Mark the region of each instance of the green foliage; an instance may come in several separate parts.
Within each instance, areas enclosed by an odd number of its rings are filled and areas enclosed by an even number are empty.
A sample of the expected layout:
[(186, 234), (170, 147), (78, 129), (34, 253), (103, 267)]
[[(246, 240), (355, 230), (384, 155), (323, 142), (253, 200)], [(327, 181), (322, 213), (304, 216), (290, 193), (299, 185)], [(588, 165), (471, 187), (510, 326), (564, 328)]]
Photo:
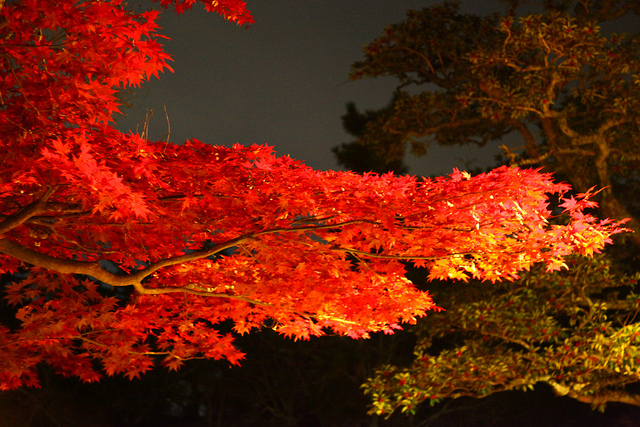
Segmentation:
[[(481, 145), (506, 133), (507, 129), (503, 124), (488, 122), (458, 101), (459, 94), (466, 91), (471, 79), (469, 56), (477, 49), (485, 49), (499, 42), (499, 35), (495, 30), (497, 16), (481, 17), (457, 14), (457, 3), (447, 3), (418, 11), (408, 11), (406, 21), (386, 27), (384, 36), (365, 47), (365, 61), (355, 62), (351, 75), (352, 80), (366, 77), (393, 76), (399, 80), (401, 89), (411, 86), (422, 87), (427, 84), (429, 89), (412, 95), (407, 91), (400, 91), (392, 105), (390, 112), (369, 123), (361, 138), (362, 143), (375, 145), (379, 153), (383, 153), (391, 159), (402, 158), (408, 142), (414, 154), (423, 155), (432, 140), (445, 145), (472, 143)], [(396, 140), (394, 145), (387, 144), (391, 140)]]
[(640, 324), (637, 316), (640, 309), (640, 273), (626, 274), (608, 257), (600, 255), (592, 259), (576, 257), (569, 261), (569, 270), (550, 274), (537, 267), (513, 284), (473, 283), (466, 288), (462, 286), (443, 286), (440, 292), (434, 290), (434, 298), (446, 311), (431, 315), (419, 323), (419, 340), (414, 350), (415, 358), (410, 367), (387, 365), (379, 368), (363, 387), (373, 401), (370, 413), (389, 414), (398, 409), (412, 413), (420, 403), (427, 401), (432, 405), (444, 399), (466, 396), (483, 397), (499, 391), (532, 389), (539, 381), (549, 384), (557, 394), (570, 396), (602, 410), (609, 400), (640, 404), (640, 396), (627, 393), (624, 386), (640, 380)]
[[(523, 2), (512, 0), (508, 13), (481, 17), (460, 13), (457, 1), (409, 12), (405, 21), (387, 27), (383, 35), (365, 47), (365, 58), (353, 65), (351, 78), (396, 76), (401, 90), (386, 113), (369, 122), (359, 141), (391, 159), (402, 159), (408, 145), (414, 155), (424, 155), (430, 144), (482, 144), (507, 137), (513, 146), (502, 149), (513, 165), (540, 165), (570, 181), (579, 192), (597, 186), (603, 215), (631, 219), (627, 225), (637, 232), (629, 239), (640, 246), (638, 192), (640, 160), (638, 141), (640, 134), (640, 35), (607, 33), (601, 27), (632, 12), (640, 13), (638, 1), (597, 2), (568, 0)], [(410, 366), (382, 365), (363, 387), (372, 400), (371, 413), (388, 415), (397, 410), (414, 414), (418, 405), (466, 396), (483, 397), (506, 390), (529, 390), (544, 382), (559, 395), (568, 396), (603, 410), (607, 402), (621, 402), (640, 406), (640, 396), (629, 393), (628, 385), (640, 380), (640, 340), (638, 271), (627, 271), (611, 259), (602, 255), (592, 260), (573, 258), (568, 269), (552, 275), (537, 267), (513, 284), (472, 283), (467, 287), (445, 285), (433, 291), (435, 303), (447, 310), (419, 321), (415, 360)], [(537, 13), (520, 13), (523, 6), (532, 6)]]
[[(601, 193), (601, 204), (605, 215), (618, 218), (631, 217), (630, 228), (640, 231), (637, 207), (625, 203), (625, 196), (639, 179), (640, 161), (637, 142), (640, 135), (640, 37), (636, 34), (611, 34), (601, 30), (600, 24), (640, 10), (636, 1), (616, 2), (575, 2), (567, 1), (541, 2), (542, 13), (518, 16), (520, 1), (510, 1), (512, 9), (503, 16), (491, 15), (482, 17), (459, 13), (458, 3), (450, 2), (417, 11), (409, 11), (404, 21), (387, 27), (383, 35), (365, 47), (365, 58), (353, 65), (351, 78), (394, 76), (403, 90), (386, 114), (369, 123), (360, 139), (361, 143), (375, 146), (377, 152), (386, 154), (389, 159), (401, 159), (408, 145), (414, 155), (424, 155), (431, 143), (449, 145), (470, 143), (482, 146), (489, 141), (508, 139), (510, 147), (504, 147), (504, 153), (513, 164), (543, 166), (566, 177), (581, 193), (594, 186), (606, 189)], [(640, 233), (630, 239), (640, 245)]]

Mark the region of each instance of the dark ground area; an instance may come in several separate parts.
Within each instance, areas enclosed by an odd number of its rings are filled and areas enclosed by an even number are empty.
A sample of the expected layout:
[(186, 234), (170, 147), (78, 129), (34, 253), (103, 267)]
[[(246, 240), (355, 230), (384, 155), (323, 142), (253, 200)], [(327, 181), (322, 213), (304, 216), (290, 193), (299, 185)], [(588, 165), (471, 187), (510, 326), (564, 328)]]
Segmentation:
[(304, 342), (286, 340), (269, 331), (240, 338), (239, 342), (248, 355), (241, 367), (229, 367), (226, 362), (193, 361), (178, 372), (168, 372), (162, 368), (156, 369), (139, 380), (129, 381), (121, 377), (105, 378), (99, 384), (82, 384), (75, 380), (62, 378), (44, 370), (42, 388), (0, 392), (0, 427), (90, 426), (95, 427), (161, 426), (173, 427), (246, 426), (299, 426), (309, 427), (372, 426), (477, 427), (492, 426), (625, 427), (640, 426), (640, 408), (621, 404), (609, 404), (604, 414), (593, 410), (587, 405), (568, 398), (554, 396), (550, 388), (540, 385), (534, 391), (498, 393), (483, 399), (459, 399), (434, 406), (423, 405), (414, 417), (396, 414), (388, 420), (366, 416), (367, 399), (358, 387), (379, 362), (398, 362), (398, 356), (391, 361), (384, 355), (409, 355), (412, 344), (411, 334), (399, 334), (393, 337), (376, 336), (366, 341), (355, 341), (339, 337), (327, 337)]

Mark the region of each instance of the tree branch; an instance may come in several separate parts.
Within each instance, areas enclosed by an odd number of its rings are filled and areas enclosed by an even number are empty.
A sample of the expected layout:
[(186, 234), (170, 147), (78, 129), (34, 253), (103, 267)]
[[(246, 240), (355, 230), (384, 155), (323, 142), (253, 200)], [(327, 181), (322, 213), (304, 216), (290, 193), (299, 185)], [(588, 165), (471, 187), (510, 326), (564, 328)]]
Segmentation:
[(30, 204), (24, 207), (14, 214), (4, 219), (0, 224), (0, 235), (4, 234), (22, 224), (30, 218), (44, 212), (47, 200), (55, 193), (57, 187), (49, 187), (42, 197)]
[(335, 251), (349, 253), (355, 255), (360, 255), (367, 256), (373, 258), (387, 259), (406, 260), (435, 260), (447, 258), (452, 257), (462, 257), (466, 255), (478, 255), (476, 252), (453, 253), (440, 256), (420, 256), (404, 255), (382, 254), (373, 253), (354, 249), (338, 247), (331, 247), (330, 250)]
[(98, 262), (90, 262), (62, 259), (57, 258), (44, 254), (38, 252), (7, 239), (0, 239), (0, 252), (24, 262), (30, 264), (65, 274), (81, 274), (88, 275), (113, 286), (124, 286), (133, 285), (131, 276), (123, 276), (112, 274), (101, 268)]
[(584, 403), (588, 403), (594, 406), (603, 405), (610, 402), (616, 402), (628, 404), (636, 406), (640, 406), (640, 395), (636, 395), (620, 390), (609, 390), (595, 394), (584, 395), (574, 389), (562, 385), (551, 380), (546, 381), (553, 389), (556, 394), (570, 397)]
[[(142, 285), (142, 280), (162, 268), (184, 263), (212, 256), (222, 251), (236, 246), (242, 242), (255, 238), (260, 235), (290, 232), (301, 232), (343, 227), (342, 226), (367, 222), (376, 223), (371, 221), (352, 220), (341, 223), (316, 225), (288, 228), (283, 227), (248, 233), (211, 247), (159, 260), (142, 269), (126, 275), (113, 274), (101, 268), (98, 262), (92, 262), (62, 259), (41, 253), (6, 238), (0, 240), (0, 252), (29, 264), (66, 274), (80, 274), (87, 275), (115, 287), (132, 286), (141, 294), (157, 294), (180, 291), (184, 292), (186, 288), (147, 288)], [(29, 218), (29, 213), (36, 214), (53, 192), (49, 190), (39, 201), (24, 209), (14, 216), (16, 219), (9, 218), (1, 224), (4, 224), (11, 220), (16, 226), (25, 221)], [(196, 293), (193, 289), (190, 293)]]
[(528, 155), (532, 158), (536, 158), (540, 157), (537, 144), (534, 136), (526, 125), (522, 121), (514, 119), (510, 119), (506, 122), (514, 128), (523, 138), (525, 142), (526, 151)]

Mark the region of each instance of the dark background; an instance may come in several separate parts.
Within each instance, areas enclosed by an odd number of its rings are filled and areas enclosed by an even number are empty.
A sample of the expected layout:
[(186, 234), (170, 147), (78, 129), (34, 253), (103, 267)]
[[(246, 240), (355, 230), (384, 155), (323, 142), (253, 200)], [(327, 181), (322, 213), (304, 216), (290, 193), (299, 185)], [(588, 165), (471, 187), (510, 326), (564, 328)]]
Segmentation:
[[(168, 10), (160, 16), (161, 33), (171, 38), (164, 41), (165, 51), (172, 55), (174, 73), (167, 72), (147, 83), (133, 96), (126, 98), (134, 107), (124, 110), (126, 117), (119, 119), (118, 127), (123, 130), (142, 130), (141, 122), (149, 109), (154, 111), (149, 133), (151, 139), (165, 139), (168, 132), (163, 103), (166, 107), (171, 127), (170, 140), (177, 143), (194, 137), (206, 143), (229, 146), (237, 142), (243, 145), (264, 144), (274, 146), (278, 155), (289, 155), (316, 169), (336, 169), (337, 165), (331, 153), (331, 147), (352, 139), (343, 131), (340, 119), (347, 102), (354, 101), (360, 110), (381, 108), (387, 104), (397, 83), (395, 79), (388, 78), (349, 82), (348, 75), (352, 63), (363, 58), (362, 47), (382, 34), (384, 26), (402, 21), (407, 11), (440, 3), (434, 0), (261, 0), (247, 3), (256, 21), (250, 28), (239, 27), (214, 14), (207, 13), (198, 5), (181, 16)], [(446, 175), (454, 168), (491, 167), (499, 142), (482, 150), (472, 146), (448, 148), (432, 147), (426, 158), (408, 160), (411, 175)], [(500, 1), (461, 1), (461, 12), (481, 14), (504, 10)], [(149, 0), (138, 4), (142, 7), (154, 6)]]

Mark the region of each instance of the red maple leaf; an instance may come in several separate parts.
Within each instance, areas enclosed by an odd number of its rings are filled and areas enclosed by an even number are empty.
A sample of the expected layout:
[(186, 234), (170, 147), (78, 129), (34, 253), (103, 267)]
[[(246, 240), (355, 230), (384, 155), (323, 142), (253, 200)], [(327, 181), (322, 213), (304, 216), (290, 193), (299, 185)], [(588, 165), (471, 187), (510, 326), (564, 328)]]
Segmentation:
[[(569, 187), (538, 171), (504, 167), (473, 177), (457, 170), (449, 177), (419, 180), (414, 177), (314, 170), (287, 157), (276, 158), (270, 146), (215, 147), (193, 139), (181, 145), (143, 140), (141, 136), (121, 133), (112, 126), (117, 107), (116, 89), (137, 84), (170, 67), (158, 41), (156, 12), (130, 13), (121, 0), (25, 0), (0, 6), (8, 24), (0, 29), (0, 91), (2, 95), (0, 159), (0, 272), (28, 271), (28, 277), (7, 287), (7, 300), (18, 308), (19, 329), (0, 328), (0, 390), (38, 384), (36, 366), (46, 361), (58, 372), (95, 382), (102, 372), (136, 378), (152, 367), (155, 356), (161, 354), (168, 369), (177, 369), (184, 360), (205, 357), (237, 363), (245, 356), (233, 345), (233, 335), (219, 333), (218, 324), (231, 319), (237, 333), (249, 333), (268, 322), (282, 334), (299, 340), (331, 332), (361, 339), (372, 332), (389, 333), (437, 308), (428, 293), (419, 290), (404, 275), (407, 261), (428, 269), (432, 278), (511, 280), (538, 261), (558, 269), (565, 255), (597, 253), (620, 229), (620, 223), (597, 220), (581, 211), (594, 204), (581, 196), (563, 201), (569, 217), (568, 224), (550, 226), (547, 193), (565, 194)], [(240, 25), (253, 22), (242, 1), (223, 0), (205, 6)], [(101, 292), (119, 288), (133, 288), (131, 297), (124, 302)], [(196, 0), (159, 0), (163, 6), (174, 5), (178, 12), (192, 6)]]

